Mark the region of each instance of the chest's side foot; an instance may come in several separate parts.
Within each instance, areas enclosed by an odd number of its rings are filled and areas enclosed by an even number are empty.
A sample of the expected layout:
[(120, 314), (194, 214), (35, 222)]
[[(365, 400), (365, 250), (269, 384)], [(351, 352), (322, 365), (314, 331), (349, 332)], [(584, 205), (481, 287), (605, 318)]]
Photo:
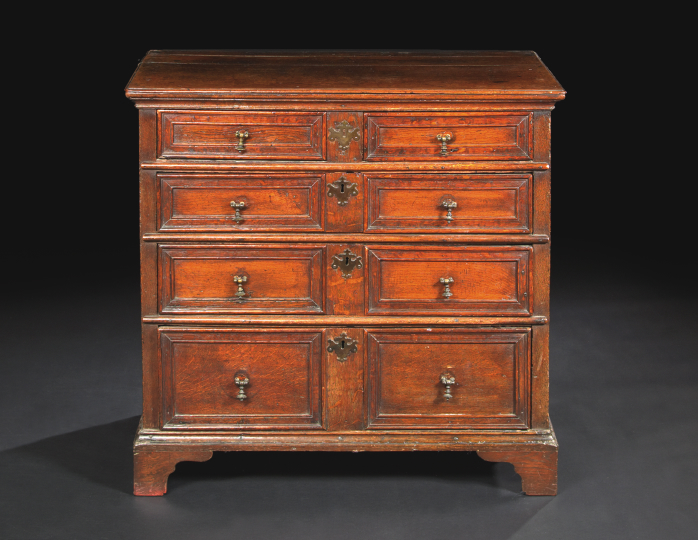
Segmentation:
[(193, 461), (200, 462), (209, 460), (212, 456), (212, 451), (163, 451), (145, 450), (141, 447), (134, 449), (134, 494), (142, 496), (162, 496), (167, 490), (167, 483), (169, 475), (174, 471), (177, 463), (184, 461)]
[(480, 458), (492, 462), (507, 462), (513, 464), (516, 472), (522, 478), (522, 491), (528, 495), (552, 496), (557, 494), (557, 468), (558, 448), (553, 446), (546, 446), (533, 449), (489, 450), (477, 452)]

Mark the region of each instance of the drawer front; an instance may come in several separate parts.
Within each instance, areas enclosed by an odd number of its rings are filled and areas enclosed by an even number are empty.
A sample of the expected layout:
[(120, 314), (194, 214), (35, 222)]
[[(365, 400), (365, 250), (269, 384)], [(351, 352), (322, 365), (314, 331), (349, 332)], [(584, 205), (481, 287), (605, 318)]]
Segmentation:
[(196, 329), (160, 328), (160, 346), (163, 380), (163, 423), (165, 429), (265, 429), (321, 429), (321, 377), (322, 333), (313, 331), (295, 331), (268, 329), (255, 331), (230, 329)]
[(324, 312), (324, 247), (283, 245), (170, 246), (160, 246), (160, 308), (162, 313), (291, 313), (320, 314)]
[(412, 230), (433, 233), (457, 232), (462, 233), (479, 232), (502, 233), (528, 233), (531, 213), (530, 175), (401, 175), (370, 174), (365, 178), (368, 191), (367, 232), (408, 232)]
[(324, 175), (257, 175), (226, 176), (204, 175), (160, 175), (160, 230), (217, 231), (323, 231), (323, 196)]
[[(263, 112), (249, 113), (202, 111), (158, 111), (159, 118), (158, 149), (159, 157), (168, 158), (229, 159), (250, 159), (321, 160), (325, 158), (325, 147), (323, 135), (325, 131), (325, 113), (285, 113)], [(241, 139), (236, 133), (248, 135)]]
[(470, 247), (396, 246), (382, 247), (367, 247), (368, 275), (368, 314), (417, 314), (421, 315), (446, 314), (529, 315), (529, 259), (533, 249), (528, 246)]
[(429, 331), (422, 329), (401, 329), (368, 332), (368, 359), (370, 372), (369, 411), (369, 429), (420, 429), (439, 428), (448, 429), (527, 428), (529, 424), (530, 362), (528, 329), (436, 329)]
[[(495, 160), (530, 160), (533, 153), (530, 131), (530, 116), (524, 114), (496, 113), (464, 115), (437, 115), (409, 113), (404, 115), (388, 114), (367, 114), (365, 119), (367, 148), (366, 153), (366, 160), (372, 161)], [(451, 138), (444, 144), (436, 138), (441, 135), (447, 135)]]

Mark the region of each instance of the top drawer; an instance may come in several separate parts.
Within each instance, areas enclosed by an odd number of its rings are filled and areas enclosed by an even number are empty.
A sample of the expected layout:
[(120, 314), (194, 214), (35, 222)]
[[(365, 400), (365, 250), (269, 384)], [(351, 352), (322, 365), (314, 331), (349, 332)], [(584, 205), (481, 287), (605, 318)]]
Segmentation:
[(158, 157), (172, 158), (223, 159), (250, 159), (325, 160), (325, 146), (322, 139), (325, 129), (325, 113), (226, 112), (206, 111), (158, 111)]
[(497, 113), (477, 114), (423, 114), (411, 113), (399, 115), (371, 113), (365, 115), (367, 148), (365, 160), (370, 161), (506, 160), (530, 160), (533, 153), (530, 125), (531, 119), (528, 114)]

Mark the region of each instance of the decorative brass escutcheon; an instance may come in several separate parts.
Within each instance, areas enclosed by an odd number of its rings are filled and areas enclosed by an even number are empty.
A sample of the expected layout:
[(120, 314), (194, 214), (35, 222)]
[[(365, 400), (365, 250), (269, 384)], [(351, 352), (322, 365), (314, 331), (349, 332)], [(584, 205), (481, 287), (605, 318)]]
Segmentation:
[(242, 285), (243, 283), (247, 282), (247, 276), (241, 276), (235, 275), (233, 279), (234, 283), (238, 285), (238, 289), (234, 296), (238, 296), (237, 302), (241, 303), (244, 299), (246, 293), (245, 292)]
[(345, 120), (343, 120), (339, 123), (335, 122), (335, 127), (327, 129), (329, 133), (328, 140), (333, 141), (337, 141), (340, 154), (344, 155), (349, 148), (351, 141), (360, 141), (360, 129), (354, 127)]
[(452, 139), (452, 134), (448, 133), (444, 133), (442, 134), (438, 134), (436, 137), (439, 142), (441, 142), (441, 155), (443, 156), (447, 156), (448, 151), (447, 147), (447, 143)]
[(455, 384), (455, 377), (450, 374), (451, 373), (447, 373), (441, 375), (440, 379), (441, 383), (445, 385), (444, 398), (449, 401), (452, 397), (451, 390), (451, 386)]
[(333, 256), (332, 261), (333, 261), (331, 267), (336, 270), (340, 269), (342, 273), (342, 277), (345, 279), (351, 278), (351, 273), (354, 268), (359, 269), (363, 268), (362, 257), (353, 254), (348, 247), (344, 252)]
[(239, 373), (235, 375), (234, 380), (235, 384), (240, 388), (236, 397), (241, 401), (243, 401), (249, 397), (245, 394), (244, 387), (249, 384), (249, 378), (243, 374)]
[(454, 279), (451, 277), (447, 277), (443, 278), (444, 277), (440, 278), (440, 283), (444, 284), (445, 285), (444, 292), (441, 294), (448, 299), (452, 294), (451, 290), (450, 289), (450, 284), (454, 282)]
[(452, 210), (457, 207), (457, 202), (449, 198), (441, 202), (440, 206), (447, 209), (447, 215), (444, 219), (449, 223), (454, 220), (452, 214)]
[(246, 131), (239, 130), (235, 132), (235, 136), (239, 139), (238, 143), (236, 147), (237, 150), (242, 153), (245, 150), (244, 145), (244, 140), (248, 138), (250, 134)]
[(349, 355), (358, 352), (357, 341), (347, 336), (346, 332), (343, 332), (338, 338), (328, 339), (328, 344), (327, 351), (330, 353), (334, 352), (337, 356), (338, 361), (342, 362), (346, 361)]
[(339, 206), (344, 206), (348, 204), (350, 197), (359, 195), (358, 186), (356, 183), (348, 182), (344, 176), (341, 176), (340, 179), (332, 183), (327, 184), (328, 191), (327, 192), (328, 197), (336, 197)]
[(241, 215), (241, 209), (245, 207), (245, 203), (242, 201), (238, 202), (234, 201), (231, 201), (229, 205), (235, 209), (235, 215), (232, 219), (238, 224), (242, 221), (243, 221), (243, 219)]

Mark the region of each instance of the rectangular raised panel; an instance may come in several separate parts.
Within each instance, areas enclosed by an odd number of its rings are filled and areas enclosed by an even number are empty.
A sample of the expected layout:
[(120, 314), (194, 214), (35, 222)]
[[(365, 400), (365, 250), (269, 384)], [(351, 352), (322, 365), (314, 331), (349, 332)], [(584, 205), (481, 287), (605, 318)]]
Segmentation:
[[(529, 329), (401, 329), (369, 331), (367, 338), (370, 377), (369, 404), (369, 428), (382, 429), (523, 429), (529, 426), (529, 398), (530, 380)], [(452, 398), (446, 399), (446, 386), (440, 381), (443, 374), (456, 378), (450, 390)]]
[[(398, 314), (419, 315), (446, 314), (529, 315), (529, 259), (533, 249), (529, 246), (475, 247), (417, 246), (374, 246), (366, 248), (366, 259), (368, 263), (368, 282), (367, 286), (368, 314)], [(445, 285), (440, 282), (440, 278), (452, 278), (454, 282), (449, 285), (452, 296), (444, 297)]]
[[(158, 127), (158, 157), (170, 158), (227, 159), (286, 159), (321, 160), (325, 158), (325, 113), (314, 113), (296, 112), (292, 113), (258, 112), (253, 113), (205, 111), (158, 111), (159, 118)], [(236, 148), (238, 144), (237, 131), (246, 131), (249, 135), (244, 141), (244, 149), (241, 153)]]
[[(287, 174), (263, 175), (183, 175), (160, 175), (160, 230), (215, 231), (227, 232), (246, 231), (321, 231), (323, 227), (323, 190), (324, 174), (293, 175)], [(239, 212), (240, 222), (235, 222), (236, 212), (231, 206), (232, 201), (245, 203)]]
[[(401, 161), (506, 160), (528, 160), (532, 158), (533, 146), (529, 131), (530, 116), (526, 114), (498, 113), (472, 114), (462, 113), (444, 114), (414, 113), (394, 114), (367, 113), (365, 117), (366, 135), (366, 161)], [(437, 140), (437, 135), (448, 132), (452, 138), (447, 144), (447, 153), (444, 157), (441, 153), (442, 144)]]
[[(324, 247), (287, 245), (175, 246), (160, 246), (160, 313), (278, 313), (319, 314), (324, 313)], [(248, 278), (242, 285), (245, 294), (241, 299), (236, 296), (239, 287), (234, 281), (236, 275)]]
[[(163, 376), (163, 393), (164, 429), (321, 429), (321, 373), (322, 333), (318, 331), (260, 330), (172, 328), (160, 328), (160, 347)], [(239, 388), (235, 383), (235, 375), (242, 375), (250, 381), (244, 386), (245, 400), (238, 399)]]
[[(531, 198), (530, 193), (531, 175), (497, 175), (375, 174), (367, 173), (365, 179), (368, 191), (367, 225), (366, 230), (372, 232), (403, 232), (416, 231), (428, 233), (475, 233), (482, 232), (505, 233), (530, 233)], [(448, 211), (441, 204), (449, 200), (458, 204), (451, 212), (452, 221), (447, 221)]]

